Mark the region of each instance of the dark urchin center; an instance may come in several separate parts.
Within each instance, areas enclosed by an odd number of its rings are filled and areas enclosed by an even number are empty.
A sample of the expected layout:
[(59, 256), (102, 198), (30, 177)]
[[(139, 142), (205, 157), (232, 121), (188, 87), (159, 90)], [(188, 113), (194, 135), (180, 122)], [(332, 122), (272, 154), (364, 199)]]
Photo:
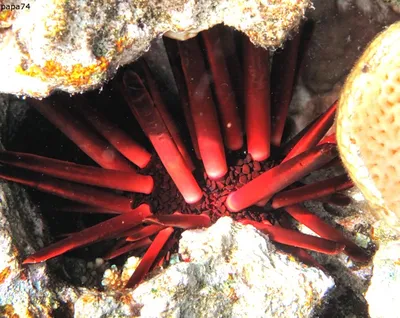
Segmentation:
[[(185, 214), (197, 214), (204, 213), (210, 216), (211, 220), (214, 222), (219, 218), (225, 216), (229, 216), (235, 219), (247, 218), (259, 221), (263, 219), (267, 219), (271, 221), (273, 218), (267, 208), (250, 207), (238, 213), (230, 213), (226, 206), (225, 202), (229, 194), (235, 191), (275, 165), (275, 161), (271, 159), (262, 162), (254, 161), (248, 153), (238, 151), (228, 154), (228, 162), (230, 162), (229, 171), (223, 178), (216, 180), (210, 179), (206, 173), (203, 167), (198, 167), (194, 173), (199, 184), (203, 192), (203, 199), (194, 204), (187, 204), (159, 159), (155, 154), (151, 162), (141, 173), (153, 176), (155, 185), (153, 192), (149, 195), (140, 194), (136, 196), (134, 205), (137, 206), (142, 203), (146, 203), (150, 205), (155, 214), (170, 214), (178, 211)], [(257, 213), (253, 212), (257, 209)]]

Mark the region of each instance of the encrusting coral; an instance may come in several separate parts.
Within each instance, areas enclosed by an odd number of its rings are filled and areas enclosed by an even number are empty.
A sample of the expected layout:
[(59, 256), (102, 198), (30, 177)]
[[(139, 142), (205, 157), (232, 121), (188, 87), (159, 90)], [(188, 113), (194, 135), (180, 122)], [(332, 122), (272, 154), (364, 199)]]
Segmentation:
[(383, 217), (394, 227), (400, 229), (400, 202), (398, 194), (400, 190), (400, 61), (400, 23), (396, 23), (375, 38), (360, 58), (345, 82), (339, 102), (337, 122), (337, 140), (342, 160), (352, 179), (362, 192), (379, 218)]

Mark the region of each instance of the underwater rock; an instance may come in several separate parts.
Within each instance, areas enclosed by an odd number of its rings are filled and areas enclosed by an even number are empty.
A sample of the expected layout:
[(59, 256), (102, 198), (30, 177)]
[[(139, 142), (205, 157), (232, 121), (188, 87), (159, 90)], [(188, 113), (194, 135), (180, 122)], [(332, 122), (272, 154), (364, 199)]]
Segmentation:
[(316, 9), (308, 12), (307, 17), (315, 22), (315, 26), (313, 35), (309, 42), (307, 51), (304, 56), (302, 77), (306, 87), (314, 93), (321, 94), (328, 93), (337, 83), (342, 83), (360, 55), (376, 34), (382, 31), (386, 27), (399, 19), (399, 16), (386, 6), (377, 4), (377, 1), (369, 0), (340, 0), (334, 1), (314, 0), (313, 3)]
[(179, 243), (179, 253), (182, 261), (170, 266), (166, 270), (141, 284), (135, 290), (122, 295), (115, 291), (97, 295), (84, 293), (75, 304), (75, 317), (102, 317), (117, 313), (121, 318), (136, 315), (143, 317), (168, 317), (172, 316), (189, 317), (272, 317), (277, 316), (282, 317), (307, 316), (317, 310), (335, 286), (333, 278), (325, 274), (322, 270), (304, 265), (294, 258), (277, 250), (267, 238), (250, 225), (245, 226), (224, 216), (209, 228), (185, 231)]
[(24, 256), (21, 251), (28, 253), (33, 251), (35, 247), (43, 246), (46, 237), (42, 220), (37, 214), (37, 208), (33, 207), (28, 198), (24, 189), (0, 182), (0, 288), (0, 317), (53, 317), (58, 312), (65, 312), (66, 308), (77, 298), (77, 290), (57, 280), (49, 273), (47, 264), (43, 263), (28, 267), (22, 266), (20, 261)]
[(369, 306), (369, 313), (372, 318), (394, 317), (398, 315), (398, 306), (400, 299), (400, 295), (398, 291), (400, 290), (400, 266), (399, 262), (400, 248), (400, 241), (392, 241), (381, 245), (373, 260), (373, 276), (368, 290), (366, 296)]
[(312, 3), (308, 0), (293, 1), (259, 0), (218, 0), (196, 1), (189, 0), (143, 1), (120, 0), (94, 1), (73, 0), (65, 1), (30, 1), (29, 4), (14, 0), (1, 2), (3, 10), (0, 15), (0, 59), (4, 61), (0, 81), (0, 92), (37, 97), (44, 97), (57, 89), (73, 93), (79, 92), (98, 87), (113, 76), (119, 67), (133, 61), (147, 50), (152, 40), (167, 32), (171, 36), (185, 38), (189, 37), (216, 24), (223, 23), (247, 34), (254, 43), (266, 47), (281, 45), (291, 31), (296, 29), (306, 10)]

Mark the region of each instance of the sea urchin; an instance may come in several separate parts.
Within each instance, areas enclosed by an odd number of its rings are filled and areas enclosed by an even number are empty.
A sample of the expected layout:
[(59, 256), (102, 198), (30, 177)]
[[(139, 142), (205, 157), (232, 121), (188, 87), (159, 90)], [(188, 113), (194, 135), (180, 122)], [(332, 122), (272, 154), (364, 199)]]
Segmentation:
[[(63, 239), (40, 250), (27, 258), (23, 264), (42, 262), (76, 248), (102, 240), (118, 239), (114, 248), (104, 258), (110, 259), (136, 249), (147, 248), (142, 260), (125, 287), (133, 287), (142, 281), (153, 265), (162, 262), (179, 234), (178, 230), (210, 226), (219, 216), (228, 215), (243, 223), (252, 225), (278, 243), (292, 246), (290, 251), (306, 262), (319, 266), (303, 249), (330, 254), (345, 253), (356, 261), (366, 262), (369, 257), (366, 252), (344, 236), (342, 232), (329, 225), (300, 205), (306, 200), (324, 200), (338, 204), (347, 203), (346, 197), (336, 193), (354, 186), (346, 174), (308, 185), (298, 182), (305, 176), (336, 161), (337, 153), (334, 134), (323, 138), (333, 124), (336, 108), (336, 103), (285, 145), (281, 145), (296, 72), (300, 34), (286, 44), (285, 49), (274, 54), (271, 72), (269, 67), (270, 57), (268, 51), (256, 47), (246, 38), (235, 35), (229, 30), (218, 26), (184, 42), (178, 42), (168, 39), (164, 40), (182, 105), (178, 111), (166, 103), (154, 76), (143, 59), (121, 73), (121, 79), (116, 79), (117, 90), (122, 96), (151, 144), (147, 149), (116, 125), (83, 95), (65, 99), (57, 95), (41, 101), (29, 99), (29, 104), (38, 111), (60, 130), (100, 167), (79, 164), (26, 153), (4, 151), (0, 152), (0, 177), (80, 203), (59, 208), (63, 211), (119, 214), (76, 233), (69, 234)], [(320, 237), (303, 234), (290, 226), (289, 215), (315, 232)], [(188, 131), (192, 143), (190, 149), (181, 129)], [(177, 119), (183, 110), (185, 128)]]

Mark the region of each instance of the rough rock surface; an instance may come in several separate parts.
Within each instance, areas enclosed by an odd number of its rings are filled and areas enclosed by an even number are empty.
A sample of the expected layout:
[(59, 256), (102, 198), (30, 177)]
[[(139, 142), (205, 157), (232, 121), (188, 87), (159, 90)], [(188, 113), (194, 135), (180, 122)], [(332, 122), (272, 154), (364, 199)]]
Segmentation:
[(400, 288), (400, 265), (399, 261), (400, 255), (400, 241), (397, 240), (382, 244), (379, 249), (374, 258), (374, 264), (373, 275), (370, 286), (366, 295), (369, 306), (369, 313), (372, 318), (380, 318), (399, 317), (398, 307), (400, 300), (400, 296), (399, 292)]
[(341, 0), (335, 1), (313, 0), (316, 10), (310, 12), (309, 17), (314, 20), (316, 24), (309, 46), (303, 62), (303, 77), (305, 86), (313, 92), (320, 94), (328, 92), (339, 82), (343, 81), (362, 52), (376, 34), (380, 32), (387, 26), (400, 18), (388, 7), (374, 0)]
[(313, 25), (312, 35), (307, 45), (307, 49), (301, 64), (301, 72), (289, 112), (295, 124), (293, 133), (298, 132), (317, 115), (327, 109), (339, 96), (344, 80), (358, 58), (374, 36), (399, 19), (399, 15), (392, 10), (385, 0), (338, 0), (334, 1), (314, 0), (313, 5), (315, 9), (308, 12), (307, 17)]
[[(43, 223), (35, 214), (35, 208), (30, 205), (26, 200), (26, 195), (21, 188), (17, 188), (13, 185), (1, 183), (0, 196), (0, 220), (1, 224), (0, 233), (0, 247), (1, 251), (0, 266), (0, 316), (8, 312), (12, 312), (18, 315), (36, 314), (43, 309), (46, 314), (50, 316), (50, 306), (41, 306), (40, 304), (50, 303), (55, 304), (55, 294), (52, 292), (53, 288), (49, 288), (50, 280), (49, 276), (44, 273), (46, 265), (42, 265), (22, 269), (19, 259), (21, 257), (18, 250), (33, 251), (33, 247), (24, 242), (36, 242), (26, 238), (27, 233), (23, 227), (29, 224), (32, 229), (32, 235), (36, 238), (39, 245), (43, 245)], [(19, 238), (14, 241), (19, 248), (15, 248), (11, 237)], [(33, 283), (37, 284), (35, 290)], [(36, 223), (31, 221), (36, 219)]]
[[(63, 312), (65, 303), (70, 303), (77, 298), (77, 291), (61, 283), (48, 273), (48, 268), (46, 264), (39, 264), (27, 267), (20, 263), (27, 253), (30, 253), (43, 246), (48, 241), (48, 234), (42, 219), (38, 212), (38, 208), (31, 203), (24, 189), (14, 184), (4, 182), (0, 182), (0, 317), (52, 317), (57, 313)], [(26, 105), (20, 101), (2, 94), (0, 100), (0, 129), (1, 133), (0, 144), (0, 149), (4, 149), (4, 143), (11, 138), (13, 133), (26, 109)]]
[[(141, 317), (284, 317), (307, 317), (322, 305), (334, 285), (334, 281), (321, 270), (303, 265), (293, 258), (283, 253), (276, 252), (274, 245), (263, 235), (251, 226), (244, 226), (227, 217), (219, 219), (211, 228), (183, 232), (179, 245), (179, 252), (183, 261), (169, 267), (162, 273), (143, 283), (121, 301), (114, 292), (102, 295), (84, 294), (75, 304), (76, 317), (103, 317), (116, 312), (122, 317), (140, 314)], [(125, 303), (128, 298), (130, 307)]]
[(279, 46), (298, 25), (306, 10), (311, 4), (310, 0), (205, 0), (201, 1), (181, 0), (150, 1), (146, 0), (122, 0), (90, 1), (80, 0), (58, 1), (53, 0), (29, 1), (29, 6), (22, 0), (8, 0), (0, 2), (7, 8), (0, 13), (0, 59), (4, 62), (0, 78), (0, 92), (39, 97), (46, 97), (54, 88), (73, 93), (82, 91), (99, 86), (112, 76), (119, 67), (134, 60), (149, 48), (151, 40), (169, 31), (177, 36), (186, 36), (185, 31), (196, 31), (207, 29), (216, 24), (224, 23), (246, 33), (254, 43), (264, 46)]

